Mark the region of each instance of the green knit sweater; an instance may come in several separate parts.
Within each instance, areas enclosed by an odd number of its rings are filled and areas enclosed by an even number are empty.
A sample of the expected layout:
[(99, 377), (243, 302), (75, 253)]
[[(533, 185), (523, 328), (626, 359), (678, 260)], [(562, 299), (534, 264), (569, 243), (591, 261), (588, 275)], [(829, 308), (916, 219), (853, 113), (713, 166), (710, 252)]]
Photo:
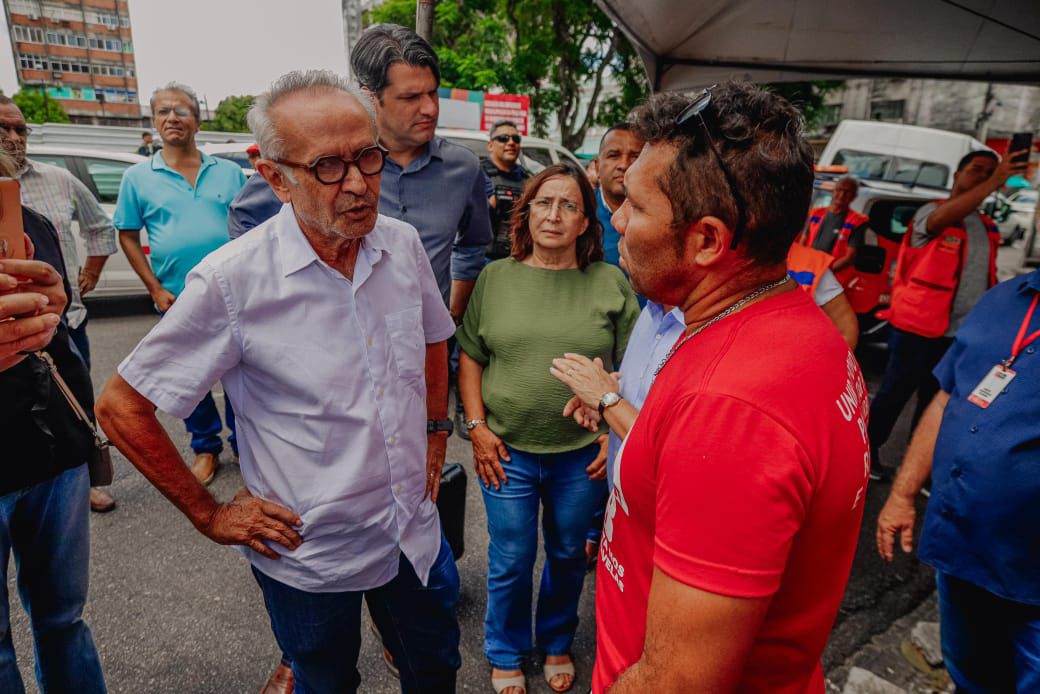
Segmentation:
[(606, 369), (613, 370), (620, 361), (640, 309), (626, 276), (615, 266), (602, 262), (591, 263), (585, 270), (549, 270), (532, 267), (508, 258), (489, 263), (478, 277), (462, 324), (456, 334), (460, 347), (484, 368), (481, 387), (489, 428), (513, 448), (532, 453), (554, 453), (575, 450), (593, 442), (599, 434), (581, 428), (571, 419), (562, 417), (562, 411), (572, 392), (549, 373), (552, 359), (568, 352), (602, 358)]

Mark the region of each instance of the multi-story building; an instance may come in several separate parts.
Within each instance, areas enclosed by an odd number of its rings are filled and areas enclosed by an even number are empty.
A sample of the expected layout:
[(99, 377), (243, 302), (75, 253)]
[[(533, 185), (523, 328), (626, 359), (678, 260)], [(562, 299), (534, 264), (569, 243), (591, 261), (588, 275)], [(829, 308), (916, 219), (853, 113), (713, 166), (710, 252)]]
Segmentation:
[(850, 79), (840, 88), (825, 96), (825, 112), (820, 126), (832, 127), (844, 119), (880, 120), (918, 125), (960, 132), (972, 135), (1001, 151), (1001, 145), (1013, 132), (1034, 131), (1040, 124), (1040, 87), (1032, 86), (959, 81), (914, 79)]
[(141, 119), (131, 28), (127, 0), (3, 0), (20, 89), (42, 91), (47, 98), (58, 100), (73, 122), (118, 125), (139, 124)]

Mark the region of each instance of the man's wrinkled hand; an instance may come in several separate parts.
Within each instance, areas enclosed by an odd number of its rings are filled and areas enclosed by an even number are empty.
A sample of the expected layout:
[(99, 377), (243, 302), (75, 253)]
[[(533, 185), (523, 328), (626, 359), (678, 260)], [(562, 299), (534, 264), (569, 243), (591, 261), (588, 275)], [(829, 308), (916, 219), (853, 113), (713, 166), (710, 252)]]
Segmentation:
[(430, 433), (428, 437), (427, 450), (426, 485), (423, 500), (430, 499), (433, 504), (437, 502), (441, 477), (446, 456), (447, 436), (440, 433)]
[(99, 280), (99, 274), (88, 272), (85, 268), (80, 270), (78, 281), (78, 288), (81, 296), (84, 296), (91, 292), (96, 286)]
[(270, 559), (277, 559), (281, 556), (265, 543), (276, 543), (291, 551), (296, 549), (304, 541), (296, 529), (302, 525), (302, 521), (298, 515), (283, 506), (253, 496), (247, 489), (242, 488), (231, 501), (220, 505), (200, 531), (216, 543), (227, 545), (243, 545)]
[(174, 303), (176, 298), (173, 294), (164, 288), (159, 288), (150, 295), (159, 312), (164, 313), (168, 312)]
[(910, 553), (913, 548), (913, 535), (916, 512), (913, 498), (908, 498), (903, 495), (893, 492), (889, 496), (879, 515), (877, 525), (877, 545), (880, 556), (887, 561), (892, 561), (894, 557), (894, 547), (896, 536), (900, 537), (902, 550), (906, 553)]

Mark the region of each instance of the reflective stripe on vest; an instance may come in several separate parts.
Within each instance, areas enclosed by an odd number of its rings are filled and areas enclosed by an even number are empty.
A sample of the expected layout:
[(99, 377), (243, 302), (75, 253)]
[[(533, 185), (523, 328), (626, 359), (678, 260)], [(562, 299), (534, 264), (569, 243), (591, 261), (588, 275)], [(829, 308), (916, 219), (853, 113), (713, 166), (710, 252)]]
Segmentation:
[(791, 246), (787, 258), (788, 274), (807, 292), (814, 298), (821, 278), (834, 261), (833, 257), (824, 252), (796, 243)]

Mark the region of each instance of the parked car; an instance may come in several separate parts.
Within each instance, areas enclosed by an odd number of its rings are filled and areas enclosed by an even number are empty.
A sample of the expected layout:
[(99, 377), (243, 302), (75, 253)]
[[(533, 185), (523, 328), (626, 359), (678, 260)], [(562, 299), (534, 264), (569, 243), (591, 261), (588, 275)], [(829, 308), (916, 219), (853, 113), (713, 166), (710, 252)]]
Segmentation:
[(1007, 207), (1004, 218), (997, 221), (1003, 242), (1007, 245), (1023, 237), (1034, 221), (1037, 204), (1040, 194), (1037, 190), (1023, 189), (1010, 194), (1006, 199)]
[(197, 145), (200, 151), (212, 156), (227, 159), (237, 164), (243, 169), (243, 172), (247, 177), (255, 173), (248, 159), (247, 148), (252, 145), (252, 142), (231, 142), (229, 143), (208, 143)]
[[(877, 318), (876, 313), (889, 305), (894, 274), (900, 246), (909, 225), (918, 209), (927, 202), (944, 197), (944, 191), (923, 192), (919, 189), (910, 192), (898, 185), (869, 181), (861, 181), (858, 193), (850, 207), (869, 217), (869, 229), (855, 259), (851, 276), (846, 282), (846, 295), (858, 316), (863, 341), (879, 341), (887, 338), (887, 321)], [(818, 175), (815, 182), (812, 208), (830, 205), (834, 181), (837, 175)]]
[[(113, 215), (123, 174), (129, 167), (148, 159), (135, 153), (105, 151), (94, 149), (69, 147), (60, 145), (29, 145), (28, 157), (33, 160), (65, 168), (78, 178), (95, 196), (109, 217)], [(87, 296), (87, 300), (99, 299), (147, 297), (148, 293), (137, 274), (130, 266), (124, 253), (119, 249), (116, 254), (109, 257), (94, 290)], [(73, 222), (73, 232), (81, 263), (86, 256), (85, 246), (78, 232), (78, 223)], [(142, 230), (142, 244), (145, 254), (149, 252), (146, 233)]]
[[(548, 140), (530, 136), (523, 136), (521, 147), (521, 163), (530, 173), (537, 173), (548, 166), (565, 160), (573, 163), (583, 170), (585, 166), (570, 152), (565, 148)], [(483, 160), (489, 157), (488, 146), (489, 135), (487, 131), (442, 128), (438, 128), (436, 134), (468, 148)]]

